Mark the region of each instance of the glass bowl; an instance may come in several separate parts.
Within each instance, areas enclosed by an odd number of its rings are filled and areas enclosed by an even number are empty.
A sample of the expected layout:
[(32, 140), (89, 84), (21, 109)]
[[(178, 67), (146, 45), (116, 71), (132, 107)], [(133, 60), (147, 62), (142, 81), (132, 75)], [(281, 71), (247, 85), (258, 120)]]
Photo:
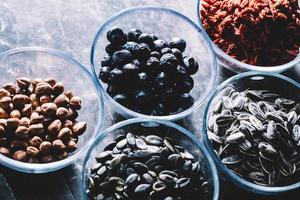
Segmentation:
[(194, 79), (194, 87), (190, 94), (195, 98), (195, 102), (193, 106), (182, 112), (167, 116), (151, 116), (138, 113), (131, 110), (114, 101), (112, 97), (106, 92), (107, 85), (99, 80), (104, 96), (113, 107), (114, 111), (126, 118), (140, 117), (143, 118), (154, 118), (175, 121), (184, 118), (193, 112), (196, 107), (200, 106), (211, 90), (217, 75), (217, 70), (216, 59), (208, 37), (205, 32), (201, 30), (198, 26), (185, 16), (175, 11), (166, 8), (156, 7), (137, 7), (135, 8), (127, 9), (113, 16), (104, 23), (102, 25), (96, 35), (91, 50), (90, 59), (93, 75), (97, 78), (101, 67), (101, 60), (106, 54), (105, 47), (108, 43), (106, 36), (107, 31), (111, 28), (117, 26), (127, 32), (132, 28), (137, 28), (146, 33), (153, 33), (158, 35), (167, 41), (169, 41), (174, 37), (180, 37), (187, 41), (186, 54), (194, 57), (199, 62), (199, 69), (197, 73), (192, 76)]
[(276, 73), (262, 72), (245, 72), (231, 77), (220, 85), (211, 96), (205, 109), (204, 117), (203, 122), (203, 139), (209, 153), (215, 162), (217, 167), (220, 171), (226, 178), (237, 186), (245, 190), (250, 192), (255, 193), (266, 195), (275, 195), (284, 192), (292, 190), (300, 187), (300, 182), (294, 184), (283, 186), (273, 187), (261, 186), (248, 181), (240, 177), (226, 167), (221, 161), (214, 151), (211, 142), (208, 137), (208, 133), (207, 129), (209, 116), (212, 111), (214, 106), (222, 97), (228, 93), (228, 89), (234, 85), (235, 91), (241, 91), (247, 89), (267, 89), (279, 94), (287, 98), (292, 97), (300, 102), (300, 83), (282, 75)]
[[(156, 133), (159, 133), (159, 136), (165, 136), (169, 137), (173, 139), (175, 143), (182, 146), (188, 150), (195, 157), (195, 161), (201, 159), (201, 169), (203, 169), (204, 176), (207, 178), (210, 186), (211, 196), (211, 200), (217, 200), (219, 195), (219, 185), (218, 174), (215, 166), (212, 159), (211, 159), (203, 145), (192, 133), (176, 124), (164, 120), (148, 119), (143, 119), (135, 118), (131, 119), (117, 123), (105, 130), (100, 136), (93, 144), (90, 148), (85, 158), (82, 173), (82, 183), (83, 187), (82, 189), (83, 195), (87, 200), (88, 198), (85, 192), (88, 189), (87, 184), (87, 180), (89, 173), (89, 168), (96, 162), (94, 158), (98, 153), (103, 151), (104, 147), (120, 134), (124, 134), (128, 131), (133, 131), (139, 130), (139, 132), (147, 132), (142, 134), (144, 135)], [(133, 132), (137, 134), (137, 132)]]
[(87, 130), (79, 139), (77, 144), (78, 148), (66, 158), (57, 162), (42, 164), (31, 164), (17, 161), (0, 154), (0, 163), (7, 167), (21, 172), (32, 173), (45, 173), (58, 170), (74, 162), (76, 159), (81, 158), (85, 151), (91, 144), (96, 136), (100, 131), (102, 124), (104, 112), (103, 98), (99, 89), (98, 83), (85, 67), (70, 57), (59, 51), (44, 48), (34, 47), (25, 47), (7, 51), (7, 52), (0, 54), (0, 68), (1, 72), (0, 81), (0, 86), (1, 86), (7, 83), (15, 83), (17, 77), (40, 78), (44, 79), (47, 78), (52, 77), (62, 82), (67, 90), (69, 89), (76, 94), (81, 97), (82, 103), (82, 107), (79, 111), (79, 120), (86, 121), (87, 123)]
[[(281, 65), (275, 66), (267, 66), (269, 67), (263, 66), (257, 66), (244, 63), (238, 60), (233, 58), (226, 53), (211, 41), (212, 45), (217, 57), (219, 64), (224, 67), (234, 72), (239, 73), (247, 71), (252, 71), (269, 72), (280, 73), (285, 71), (296, 66), (300, 67), (300, 54), (293, 60), (287, 63)], [(198, 0), (197, 7), (197, 14), (200, 27), (204, 30), (206, 30), (205, 29), (202, 24), (200, 9), (201, 5), (201, 0)]]

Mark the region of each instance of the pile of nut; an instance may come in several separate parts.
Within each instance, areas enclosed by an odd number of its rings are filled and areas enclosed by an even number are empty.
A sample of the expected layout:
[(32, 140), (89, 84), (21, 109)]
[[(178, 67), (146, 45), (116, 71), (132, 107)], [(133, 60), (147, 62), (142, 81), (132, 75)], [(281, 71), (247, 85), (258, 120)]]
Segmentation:
[(46, 80), (38, 79), (31, 80), (25, 77), (17, 79), (17, 86), (11, 83), (4, 85), (0, 92), (0, 153), (6, 156), (22, 162), (35, 163), (47, 163), (52, 162), (66, 158), (69, 152), (73, 152), (77, 147), (78, 136), (82, 135), (85, 131), (87, 127), (86, 122), (79, 122), (75, 120), (78, 116), (77, 110), (81, 109), (81, 101), (78, 96), (74, 96), (70, 90), (65, 90), (63, 84), (51, 78)]

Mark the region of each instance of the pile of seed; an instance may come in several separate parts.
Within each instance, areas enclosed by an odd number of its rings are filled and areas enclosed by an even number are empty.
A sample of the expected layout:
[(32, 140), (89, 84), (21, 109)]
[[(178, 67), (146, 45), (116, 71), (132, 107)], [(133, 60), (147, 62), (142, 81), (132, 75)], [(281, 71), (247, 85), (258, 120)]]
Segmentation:
[(198, 71), (198, 64), (193, 57), (182, 55), (186, 47), (186, 42), (180, 38), (174, 38), (169, 42), (158, 38), (156, 35), (144, 33), (137, 29), (131, 29), (126, 35), (121, 28), (114, 27), (107, 32), (107, 38), (110, 43), (106, 47), (107, 54), (101, 61), (102, 66), (100, 70), (99, 77), (103, 82), (108, 84), (107, 93), (117, 102), (130, 109), (143, 114), (159, 116), (172, 114), (180, 112), (192, 106), (194, 102), (194, 100), (190, 93), (194, 86), (194, 82), (191, 76)]
[(267, 186), (280, 186), (287, 185), (299, 182), (300, 176), (300, 104), (290, 99), (283, 98), (278, 95), (267, 90), (249, 90), (238, 92), (231, 88), (227, 96), (223, 96), (221, 100), (216, 104), (209, 118), (208, 125), (208, 136), (212, 141), (214, 150), (221, 160), (226, 166), (237, 174), (246, 179), (257, 184)]
[(203, 0), (201, 3), (201, 16), (202, 22), (207, 32), (216, 45), (233, 58), (248, 64), (263, 66), (272, 66), (284, 64), (295, 59), (299, 53), (300, 41), (300, 9), (296, 0)]
[(35, 163), (45, 163), (52, 162), (66, 158), (68, 154), (76, 149), (76, 144), (78, 140), (78, 136), (82, 135), (86, 129), (86, 122), (79, 122), (75, 120), (78, 116), (77, 110), (81, 109), (81, 101), (78, 96), (74, 96), (70, 90), (65, 90), (63, 84), (51, 78), (44, 80), (38, 78), (33, 80), (25, 77), (17, 79), (17, 85), (13, 84), (6, 84), (0, 91), (0, 153), (6, 156), (22, 162)]
[(103, 152), (99, 153), (95, 158), (97, 162), (92, 166), (88, 180), (89, 188), (87, 192), (90, 199), (95, 200), (107, 199), (150, 200), (187, 200), (197, 196), (197, 199), (210, 199), (209, 185), (206, 179), (203, 175), (200, 162), (195, 160), (192, 154), (180, 146), (174, 144), (170, 138), (163, 138), (156, 135), (138, 136), (128, 132), (126, 135), (120, 135), (110, 144), (105, 147)]

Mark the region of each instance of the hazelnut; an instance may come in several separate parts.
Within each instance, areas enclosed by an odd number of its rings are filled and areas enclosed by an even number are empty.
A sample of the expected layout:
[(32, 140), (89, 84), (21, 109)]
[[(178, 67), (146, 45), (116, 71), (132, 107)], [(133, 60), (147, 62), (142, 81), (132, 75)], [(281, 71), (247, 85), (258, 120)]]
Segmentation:
[(13, 110), (12, 112), (11, 110), (10, 117), (12, 118), (16, 118), (20, 119), (21, 115), (20, 111), (18, 110)]
[(11, 95), (10, 92), (5, 89), (0, 89), (0, 99), (2, 99), (4, 97), (9, 97)]
[(13, 95), (16, 94), (16, 86), (14, 84), (10, 83), (8, 84), (6, 84), (2, 87), (9, 92), (9, 93)]
[(12, 158), (18, 161), (26, 162), (28, 158), (26, 152), (23, 150), (19, 150), (17, 151), (13, 154)]
[(50, 95), (45, 95), (41, 96), (39, 100), (40, 104), (43, 104), (52, 102), (52, 99)]
[(28, 146), (26, 149), (27, 156), (28, 155), (34, 157), (38, 156), (39, 154), (39, 149), (35, 147), (31, 146)]
[(72, 131), (68, 128), (62, 128), (59, 132), (57, 138), (63, 140), (61, 141), (65, 141), (69, 140), (72, 134)]
[(64, 89), (64, 87), (62, 83), (60, 82), (56, 83), (53, 87), (53, 90), (52, 94), (56, 96), (61, 95), (59, 94), (63, 93)]
[(54, 99), (54, 103), (59, 107), (64, 107), (68, 105), (69, 104), (69, 100), (68, 97), (62, 94), (60, 95)]
[(50, 95), (52, 92), (52, 86), (48, 83), (44, 82), (40, 82), (39, 84), (38, 82), (35, 88), (35, 91), (36, 95), (40, 96), (45, 95)]
[(76, 96), (75, 96), (71, 98), (70, 101), (70, 105), (72, 109), (79, 110), (81, 107), (81, 101), (80, 97)]
[(49, 125), (47, 129), (49, 134), (53, 135), (57, 135), (60, 130), (62, 126), (62, 125), (61, 121), (57, 119), (58, 120), (55, 120)]
[(9, 157), (11, 153), (9, 149), (4, 147), (0, 147), (0, 154), (1, 154), (5, 156)]
[(77, 135), (82, 135), (86, 130), (87, 126), (86, 122), (79, 122), (75, 124), (72, 129), (73, 130), (73, 134), (79, 136)]
[(29, 126), (31, 136), (32, 135), (40, 135), (44, 134), (44, 127), (42, 123), (37, 123), (39, 124), (33, 124)]
[(58, 119), (63, 120), (67, 119), (67, 118), (69, 114), (69, 113), (68, 109), (63, 107), (59, 107), (56, 112), (56, 115)]
[(40, 145), (39, 148), (40, 152), (44, 154), (45, 154), (49, 153), (52, 147), (52, 144), (51, 143), (47, 141), (43, 141)]
[(37, 136), (35, 136), (29, 140), (28, 143), (29, 145), (34, 147), (39, 148), (40, 144), (43, 142), (41, 138)]
[(46, 116), (50, 116), (55, 114), (57, 109), (57, 105), (53, 103), (46, 103), (42, 105), (41, 108), (42, 113)]
[(23, 106), (28, 103), (30, 103), (30, 101), (29, 97), (23, 94), (17, 94), (13, 97), (13, 101), (12, 99), (14, 105), (19, 106)]
[(26, 90), (30, 87), (31, 81), (29, 78), (25, 77), (22, 77), (17, 79), (17, 84), (19, 87), (20, 88), (24, 90)]
[(20, 126), (18, 127), (17, 128), (15, 132), (15, 135), (20, 138), (27, 138), (28, 135), (30, 130), (28, 130), (30, 129), (24, 126)]

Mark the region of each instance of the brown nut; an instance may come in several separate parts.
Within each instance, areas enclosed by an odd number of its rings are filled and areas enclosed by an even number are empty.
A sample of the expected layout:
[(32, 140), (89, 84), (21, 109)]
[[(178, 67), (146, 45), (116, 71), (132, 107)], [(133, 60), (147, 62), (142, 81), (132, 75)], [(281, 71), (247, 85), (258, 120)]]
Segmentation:
[(56, 152), (60, 152), (65, 150), (66, 146), (64, 144), (61, 140), (57, 139), (58, 140), (54, 140), (52, 143), (53, 148)]
[(31, 138), (28, 142), (29, 145), (34, 147), (39, 148), (40, 144), (43, 142), (41, 138), (37, 136), (35, 136)]
[(33, 124), (29, 126), (31, 136), (32, 135), (40, 135), (44, 134), (44, 127), (42, 123), (37, 123), (39, 124)]
[(64, 87), (62, 83), (60, 82), (56, 83), (53, 87), (53, 91), (52, 94), (55, 96), (57, 96), (61, 94), (62, 92), (63, 94), (64, 88)]
[(61, 141), (65, 141), (69, 140), (72, 135), (72, 131), (68, 128), (62, 128), (59, 132), (57, 138), (63, 140)]
[(26, 152), (28, 156), (30, 156), (35, 157), (39, 155), (39, 149), (35, 147), (31, 146), (29, 146), (26, 148)]
[(18, 125), (22, 126), (29, 127), (30, 123), (30, 122), (29, 118), (25, 117), (22, 117), (20, 120), (20, 124)]
[(69, 110), (68, 119), (73, 120), (75, 120), (78, 116), (78, 112), (75, 110), (71, 108), (70, 109), (69, 107), (68, 112)]
[(56, 161), (56, 160), (54, 156), (50, 154), (51, 155), (45, 155), (41, 157), (40, 161), (43, 163), (48, 163)]
[(30, 129), (24, 126), (20, 126), (18, 127), (17, 128), (15, 132), (15, 135), (20, 138), (27, 138), (28, 135), (30, 130), (28, 130)]
[(36, 124), (44, 122), (43, 121), (43, 116), (40, 115), (36, 112), (32, 112), (30, 116), (30, 124)]
[(37, 106), (35, 112), (36, 112), (40, 114), (42, 113), (41, 108), (39, 105), (38, 108)]
[(7, 120), (5, 119), (0, 119), (0, 126), (4, 127), (5, 129), (7, 126)]
[(59, 107), (56, 112), (56, 115), (58, 119), (63, 120), (67, 119), (68, 115), (69, 117), (69, 112), (67, 108), (63, 107)]
[(31, 81), (29, 78), (25, 77), (22, 77), (17, 79), (17, 84), (19, 87), (20, 88), (24, 90), (26, 90), (30, 87)]
[(34, 94), (30, 94), (29, 98), (31, 102), (32, 107), (35, 108), (38, 106), (37, 98), (36, 94), (32, 93)]
[(32, 83), (33, 89), (34, 91), (38, 83), (44, 82), (43, 81), (41, 78), (37, 78), (33, 80)]
[(54, 99), (54, 103), (59, 107), (64, 107), (68, 105), (69, 103), (69, 101), (68, 97), (63, 94), (60, 95)]
[(73, 122), (70, 120), (65, 120), (62, 126), (62, 127), (66, 127), (72, 129), (73, 125)]
[(19, 150), (20, 149), (25, 150), (28, 146), (27, 142), (22, 140), (12, 140), (10, 144), (10, 147), (15, 150)]
[(58, 120), (55, 120), (49, 125), (47, 129), (49, 134), (53, 135), (57, 135), (60, 130), (62, 126), (62, 125), (61, 121), (57, 119)]
[(2, 87), (9, 92), (9, 93), (13, 95), (16, 94), (16, 86), (14, 84), (10, 83), (8, 84), (6, 84)]
[(2, 97), (0, 101), (0, 107), (6, 110), (9, 110), (10, 106), (10, 104), (12, 101), (11, 97), (7, 97), (9, 96), (5, 97)]
[(0, 99), (4, 98), (2, 97), (7, 97), (11, 95), (10, 92), (5, 89), (0, 89)]
[(39, 82), (41, 83), (37, 83), (37, 84), (34, 91), (35, 91), (35, 94), (39, 96), (46, 95), (50, 95), (52, 92), (52, 87), (49, 83), (43, 82)]
[(16, 118), (8, 118), (6, 122), (7, 122), (7, 128), (10, 129), (15, 129), (19, 126), (20, 122), (20, 119)]
[(72, 97), (70, 100), (70, 104), (71, 108), (76, 109), (74, 110), (79, 110), (81, 107), (81, 101), (80, 97), (76, 96)]
[(66, 143), (66, 147), (68, 152), (72, 152), (76, 150), (77, 149), (77, 145), (75, 141), (71, 140), (70, 140)]
[(43, 82), (49, 83), (52, 87), (56, 84), (56, 80), (52, 77), (50, 77), (44, 80), (46, 81)]
[(12, 100), (14, 105), (17, 106), (24, 106), (26, 104), (30, 103), (30, 101), (29, 97), (23, 94), (16, 94), (13, 98)]
[(9, 149), (4, 147), (0, 147), (0, 154), (1, 154), (5, 156), (9, 157), (11, 153)]
[(79, 136), (77, 135), (81, 135), (86, 131), (87, 127), (87, 123), (85, 122), (79, 122), (75, 124), (72, 129), (73, 130), (73, 134)]
[(68, 99), (70, 99), (74, 96), (71, 90), (65, 90), (64, 95), (68, 97)]
[(42, 105), (41, 108), (42, 113), (46, 116), (51, 116), (55, 114), (57, 109), (57, 105), (54, 103), (46, 103)]
[(40, 104), (43, 104), (52, 102), (52, 99), (50, 95), (42, 95), (39, 100)]
[(35, 162), (35, 164), (40, 163), (38, 158), (32, 157), (30, 157), (27, 162), (30, 163), (34, 164)]
[(51, 143), (47, 141), (43, 141), (40, 145), (39, 148), (40, 152), (44, 154), (45, 154), (49, 153), (52, 147), (52, 144)]
[(68, 155), (69, 154), (65, 151), (64, 151), (61, 153), (56, 155), (56, 157), (58, 160), (62, 160), (66, 158)]
[(56, 138), (56, 136), (49, 135), (45, 135), (45, 141), (48, 141), (52, 143)]
[(26, 152), (23, 150), (19, 150), (17, 151), (13, 154), (12, 158), (18, 161), (26, 162), (28, 158)]
[(9, 115), (4, 109), (0, 107), (0, 119), (6, 119), (10, 116)]
[(32, 105), (30, 104), (25, 104), (22, 110), (21, 111), (22, 116), (25, 117), (29, 117), (32, 111)]
[(21, 115), (20, 111), (18, 110), (13, 110), (12, 112), (11, 110), (10, 117), (12, 118), (16, 118), (20, 119)]

